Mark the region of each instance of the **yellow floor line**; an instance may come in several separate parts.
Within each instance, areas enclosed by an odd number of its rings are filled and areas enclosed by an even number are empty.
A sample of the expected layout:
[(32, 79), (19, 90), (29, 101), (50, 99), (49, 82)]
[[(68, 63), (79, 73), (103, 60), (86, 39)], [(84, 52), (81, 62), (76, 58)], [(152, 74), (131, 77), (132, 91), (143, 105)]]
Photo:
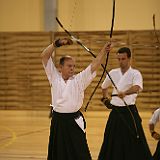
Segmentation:
[(17, 138), (16, 134), (13, 130), (9, 128), (4, 126), (0, 126), (0, 128), (2, 128), (11, 134), (12, 135), (8, 138), (7, 139), (6, 141), (8, 142), (0, 143), (0, 149), (3, 149), (7, 147), (12, 144), (13, 144), (13, 143), (16, 139)]

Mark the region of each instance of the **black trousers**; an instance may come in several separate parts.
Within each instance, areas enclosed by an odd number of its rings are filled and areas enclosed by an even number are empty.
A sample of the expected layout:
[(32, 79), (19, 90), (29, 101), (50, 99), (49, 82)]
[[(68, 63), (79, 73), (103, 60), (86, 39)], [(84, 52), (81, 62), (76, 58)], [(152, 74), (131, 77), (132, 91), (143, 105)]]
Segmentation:
[[(142, 127), (141, 123), (141, 119), (139, 115), (135, 105), (129, 106), (128, 110), (127, 107), (114, 107), (110, 113), (106, 126), (104, 136), (103, 142), (98, 158), (98, 160), (151, 160), (152, 156), (147, 143)], [(134, 116), (134, 121), (133, 119)], [(136, 129), (135, 127), (136, 124)]]
[(154, 152), (153, 159), (156, 160), (160, 160), (160, 141), (158, 141), (158, 142), (155, 153)]
[(86, 138), (86, 135), (78, 125), (75, 121), (75, 118), (82, 114), (79, 110), (78, 112), (74, 113), (61, 113), (53, 112), (50, 129), (50, 133), (48, 151), (48, 160), (91, 160), (91, 157)]

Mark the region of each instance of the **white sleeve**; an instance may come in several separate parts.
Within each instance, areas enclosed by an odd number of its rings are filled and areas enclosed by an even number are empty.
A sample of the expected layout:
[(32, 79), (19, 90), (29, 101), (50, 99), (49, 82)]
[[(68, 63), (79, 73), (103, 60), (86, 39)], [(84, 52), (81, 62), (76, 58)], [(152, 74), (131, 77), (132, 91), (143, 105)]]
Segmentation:
[(135, 73), (133, 80), (133, 85), (138, 85), (140, 87), (140, 91), (144, 90), (143, 89), (143, 79), (141, 73), (137, 70), (136, 74), (135, 72), (134, 75)]
[(96, 75), (96, 71), (92, 73), (91, 70), (91, 66), (90, 64), (87, 68), (78, 74), (75, 76), (77, 77), (75, 77), (78, 84), (78, 85), (83, 92), (89, 85), (95, 77)]
[(50, 84), (51, 85), (54, 77), (55, 79), (58, 75), (59, 74), (53, 62), (51, 56), (48, 61), (46, 66), (43, 64), (44, 69)]
[(160, 108), (156, 110), (153, 114), (150, 120), (149, 119), (149, 124), (154, 124), (155, 125), (159, 120), (160, 122)]
[[(112, 84), (110, 79), (109, 78), (107, 74), (106, 77), (101, 86), (102, 89), (106, 89), (107, 88)], [(109, 73), (110, 77), (111, 75), (111, 70)]]

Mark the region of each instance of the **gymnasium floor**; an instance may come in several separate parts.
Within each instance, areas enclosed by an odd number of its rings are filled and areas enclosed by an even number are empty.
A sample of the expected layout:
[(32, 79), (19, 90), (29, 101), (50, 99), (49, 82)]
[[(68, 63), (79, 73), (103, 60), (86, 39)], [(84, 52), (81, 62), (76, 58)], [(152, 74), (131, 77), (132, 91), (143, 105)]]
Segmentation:
[[(13, 110), (0, 110), (0, 160), (46, 160), (47, 154), (48, 141), (50, 121), (48, 117), (49, 111), (37, 111), (29, 110), (25, 111)], [(96, 160), (102, 143), (103, 136), (105, 125), (110, 111), (89, 111), (84, 114), (87, 124), (87, 137), (89, 146), (92, 156), (93, 160)], [(141, 111), (140, 114), (143, 121), (143, 126), (147, 139), (150, 148), (152, 153), (154, 152), (156, 146), (156, 142), (150, 135), (148, 128), (148, 121), (152, 114), (151, 111)]]

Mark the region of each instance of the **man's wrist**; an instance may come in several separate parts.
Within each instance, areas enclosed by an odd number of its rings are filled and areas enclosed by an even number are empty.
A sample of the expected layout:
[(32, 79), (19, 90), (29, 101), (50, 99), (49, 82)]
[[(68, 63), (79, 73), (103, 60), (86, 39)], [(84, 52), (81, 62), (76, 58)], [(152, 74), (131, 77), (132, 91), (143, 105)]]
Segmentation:
[(108, 97), (105, 97), (101, 98), (101, 101), (104, 102), (107, 100), (109, 100), (109, 98)]
[(54, 47), (58, 48), (59, 47), (63, 45), (60, 43), (60, 39), (58, 39), (53, 42)]
[(110, 104), (110, 99), (108, 97), (104, 97), (100, 99), (102, 100), (101, 101), (106, 105)]

